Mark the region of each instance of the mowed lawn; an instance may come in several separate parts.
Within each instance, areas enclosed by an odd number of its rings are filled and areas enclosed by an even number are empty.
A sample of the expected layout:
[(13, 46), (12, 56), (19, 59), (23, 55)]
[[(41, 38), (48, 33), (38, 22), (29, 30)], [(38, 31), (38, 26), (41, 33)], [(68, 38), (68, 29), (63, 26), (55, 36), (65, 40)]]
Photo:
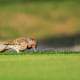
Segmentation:
[(80, 54), (48, 54), (50, 55), (46, 54), (35, 54), (33, 55), (30, 54), (26, 55), (0, 55), (0, 80), (80, 80)]

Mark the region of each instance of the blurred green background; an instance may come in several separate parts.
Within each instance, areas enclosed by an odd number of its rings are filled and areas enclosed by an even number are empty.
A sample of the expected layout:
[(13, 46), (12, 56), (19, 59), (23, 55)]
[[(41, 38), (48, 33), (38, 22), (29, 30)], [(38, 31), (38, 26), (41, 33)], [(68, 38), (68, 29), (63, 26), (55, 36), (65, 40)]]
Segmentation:
[(72, 36), (80, 32), (80, 0), (0, 0), (0, 39), (7, 39), (19, 37), (24, 36), (29, 36), (33, 37), (33, 36), (38, 39), (41, 39), (49, 37), (62, 36)]

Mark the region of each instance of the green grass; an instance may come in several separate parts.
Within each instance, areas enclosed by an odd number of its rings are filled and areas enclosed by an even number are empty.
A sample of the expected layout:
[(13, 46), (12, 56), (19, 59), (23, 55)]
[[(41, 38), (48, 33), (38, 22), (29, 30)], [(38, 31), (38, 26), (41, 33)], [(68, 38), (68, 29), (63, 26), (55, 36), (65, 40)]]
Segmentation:
[(40, 54), (36, 53), (38, 54), (35, 54), (31, 55), (33, 54), (21, 55), (0, 55), (0, 80), (80, 80), (80, 54)]

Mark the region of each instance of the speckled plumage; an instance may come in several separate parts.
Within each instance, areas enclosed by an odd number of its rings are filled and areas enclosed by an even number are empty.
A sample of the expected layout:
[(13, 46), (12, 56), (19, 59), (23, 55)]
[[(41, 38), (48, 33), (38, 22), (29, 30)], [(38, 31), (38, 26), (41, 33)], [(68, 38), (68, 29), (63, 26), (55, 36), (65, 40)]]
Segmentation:
[(21, 37), (13, 40), (9, 40), (1, 42), (0, 43), (0, 48), (1, 46), (3, 47), (1, 48), (0, 49), (0, 51), (3, 51), (11, 49), (16, 50), (19, 54), (19, 52), (24, 50), (27, 49), (33, 48), (35, 52), (37, 50), (35, 49), (37, 44), (35, 40), (36, 39), (31, 38)]

